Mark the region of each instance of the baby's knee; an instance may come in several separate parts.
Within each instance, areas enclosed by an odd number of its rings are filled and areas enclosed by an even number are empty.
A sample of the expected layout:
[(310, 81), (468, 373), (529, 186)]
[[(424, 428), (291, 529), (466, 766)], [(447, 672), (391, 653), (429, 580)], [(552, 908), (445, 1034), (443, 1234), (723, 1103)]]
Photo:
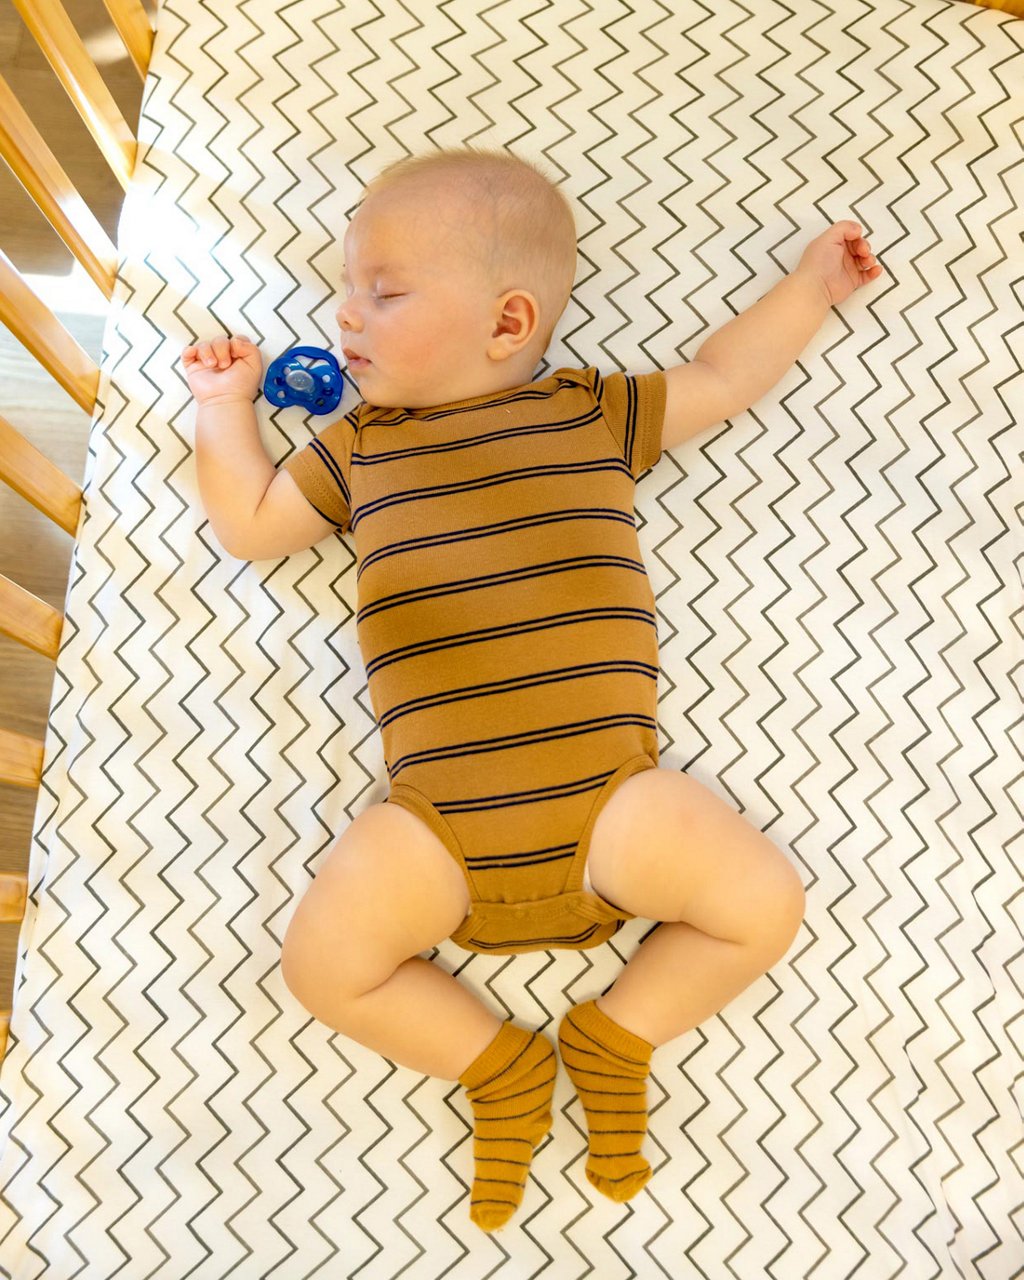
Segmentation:
[(314, 1005), (318, 1004), (317, 994), (319, 989), (328, 979), (322, 960), (312, 942), (309, 931), (305, 931), (296, 911), (286, 933), (282, 945), (280, 960), (282, 978), (290, 993), (306, 1008), (311, 1011)]
[(296, 928), (294, 918), (285, 935), (282, 945), (280, 959), (282, 977), (287, 988), (296, 999), (305, 1004), (303, 996), (307, 989), (311, 974), (309, 958), (303, 946), (300, 931)]
[(355, 1000), (381, 982), (380, 968), (369, 954), (361, 956), (346, 944), (346, 932), (343, 920), (324, 920), (320, 905), (307, 894), (294, 914), (284, 937), (280, 959), (283, 980), (291, 993), (307, 1010), (317, 1015), (325, 1000), (329, 1000), (334, 1008)]
[(791, 863), (780, 854), (776, 872), (771, 891), (765, 904), (766, 945), (771, 955), (771, 964), (780, 959), (787, 953), (796, 937), (803, 921), (806, 907), (806, 895), (801, 878)]

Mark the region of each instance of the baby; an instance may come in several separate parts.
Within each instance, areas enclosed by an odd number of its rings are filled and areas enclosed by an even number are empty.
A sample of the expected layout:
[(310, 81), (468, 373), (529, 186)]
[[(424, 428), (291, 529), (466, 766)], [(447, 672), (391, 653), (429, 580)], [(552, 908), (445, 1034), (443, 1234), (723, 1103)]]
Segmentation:
[(808, 244), (796, 268), (750, 308), (709, 337), (690, 362), (640, 377), (566, 368), (532, 381), (572, 288), (577, 254), (573, 213), (563, 194), (533, 166), (508, 154), (457, 150), (399, 162), (370, 184), (345, 234), (344, 296), (337, 313), (344, 355), (364, 401), (276, 471), (261, 445), (253, 403), (262, 379), (261, 354), (245, 336), (221, 337), (186, 347), (182, 364), (198, 406), (196, 446), (200, 496), (223, 548), (244, 560), (283, 557), (338, 532), (352, 534), (358, 559), (358, 637), (389, 774), (389, 798), (362, 811), (336, 841), (290, 923), (281, 956), (286, 985), (315, 1018), (397, 1063), (465, 1086), (475, 1122), (471, 1219), (488, 1232), (505, 1224), (521, 1201), (533, 1152), (550, 1128), (556, 1061), (550, 1040), (505, 1021), (444, 969), (421, 956), (447, 938), (483, 954), (597, 946), (634, 916), (663, 923), (638, 949), (607, 994), (570, 1010), (558, 1032), (560, 1055), (586, 1113), (589, 1182), (616, 1202), (634, 1197), (652, 1174), (641, 1149), (647, 1125), (646, 1082), (653, 1050), (706, 1020), (786, 954), (803, 916), (803, 885), (776, 846), (697, 780), (658, 764), (656, 693), (658, 662), (655, 605), (635, 532), (634, 482), (666, 450), (747, 409), (782, 377), (833, 307), (882, 272), (856, 222), (840, 221)]

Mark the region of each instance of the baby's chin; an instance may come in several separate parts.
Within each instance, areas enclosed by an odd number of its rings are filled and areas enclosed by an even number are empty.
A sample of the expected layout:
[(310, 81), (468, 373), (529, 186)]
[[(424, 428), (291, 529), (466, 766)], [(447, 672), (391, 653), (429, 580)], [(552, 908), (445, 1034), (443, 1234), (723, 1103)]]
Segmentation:
[(391, 408), (400, 407), (390, 396), (379, 390), (375, 394), (373, 386), (372, 367), (369, 363), (361, 364), (358, 369), (352, 369), (351, 362), (346, 371), (346, 377), (355, 386), (365, 404), (377, 408)]
[(361, 378), (353, 377), (352, 379), (364, 402), (370, 407), (384, 409), (404, 409), (408, 410), (431, 409), (450, 402), (443, 398), (427, 398), (414, 392), (404, 394), (399, 390), (389, 390), (374, 385), (374, 379), (365, 377)]
[(449, 379), (435, 378), (436, 384), (424, 390), (415, 385), (414, 379), (400, 380), (413, 385), (398, 385), (396, 381), (383, 376), (372, 362), (360, 360), (358, 369), (347, 369), (346, 375), (356, 387), (365, 403), (373, 408), (390, 409), (425, 410), (496, 394), (518, 384), (506, 381), (495, 385), (491, 382), (475, 387), (464, 378)]
[(373, 408), (409, 408), (414, 406), (407, 404), (399, 389), (388, 389), (387, 385), (382, 385), (382, 380), (370, 360), (350, 361), (346, 369), (346, 376), (359, 392), (364, 402)]

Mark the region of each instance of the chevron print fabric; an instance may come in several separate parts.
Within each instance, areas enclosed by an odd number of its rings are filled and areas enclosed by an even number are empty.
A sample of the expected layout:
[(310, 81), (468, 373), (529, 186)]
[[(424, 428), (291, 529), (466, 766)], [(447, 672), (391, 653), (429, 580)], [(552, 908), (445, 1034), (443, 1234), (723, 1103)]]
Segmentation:
[[(1005, 1280), (1024, 1275), (1021, 668), (1020, 521), (1024, 22), (955, 0), (680, 0), (446, 0), (417, 5), (366, 0), (164, 0), (142, 114), (140, 159), (120, 227), (121, 274), (110, 318), (34, 841), (10, 1046), (0, 1079), (0, 1274), (13, 1280), (264, 1280), (525, 1277)], [(643, 372), (693, 355), (702, 338), (792, 269), (807, 238), (845, 215), (863, 222), (887, 274), (836, 312), (777, 390), (743, 416), (664, 456), (637, 484), (637, 525), (658, 608), (660, 762), (698, 775), (768, 832), (798, 867), (809, 892), (806, 921), (787, 959), (699, 1030), (655, 1052), (648, 1082), (650, 1184), (616, 1205), (588, 1185), (586, 1120), (563, 1071), (518, 1214), (500, 1235), (468, 1224), (473, 1129), (460, 1087), (397, 1068), (308, 1018), (282, 983), (278, 951), (290, 917), (338, 830), (388, 791), (355, 636), (355, 557), (342, 537), (281, 561), (242, 564), (223, 554), (200, 510), (192, 452), (194, 412), (177, 356), (193, 335), (245, 331), (269, 360), (297, 342), (333, 346), (342, 232), (364, 182), (401, 154), (467, 142), (512, 148), (547, 165), (576, 201), (581, 253), (577, 288), (547, 363)], [(554, 1037), (565, 1011), (605, 991), (650, 926), (634, 920), (600, 948), (491, 958), (444, 944), (435, 955), (504, 1016)], [(283, 462), (324, 424), (259, 401), (265, 443)]]

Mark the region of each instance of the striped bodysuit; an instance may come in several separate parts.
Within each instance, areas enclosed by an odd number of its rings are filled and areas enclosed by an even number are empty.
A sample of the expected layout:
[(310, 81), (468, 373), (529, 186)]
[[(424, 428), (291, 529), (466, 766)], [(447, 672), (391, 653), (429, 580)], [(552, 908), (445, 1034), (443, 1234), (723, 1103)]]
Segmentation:
[(633, 510), (635, 479), (658, 460), (665, 401), (663, 374), (602, 376), (595, 370), (561, 369), (548, 378), (504, 392), (431, 409), (403, 410), (362, 405), (326, 429), (285, 465), (303, 493), (324, 517), (355, 538), (358, 588), (357, 634), (391, 783), (388, 799), (423, 818), (444, 843), (468, 880), (472, 911), (452, 939), (467, 950), (502, 954), (550, 948), (588, 948), (608, 939), (629, 916), (583, 887), (592, 824), (613, 790), (632, 774), (657, 765), (656, 689), (658, 653), (654, 599), (639, 548)]

